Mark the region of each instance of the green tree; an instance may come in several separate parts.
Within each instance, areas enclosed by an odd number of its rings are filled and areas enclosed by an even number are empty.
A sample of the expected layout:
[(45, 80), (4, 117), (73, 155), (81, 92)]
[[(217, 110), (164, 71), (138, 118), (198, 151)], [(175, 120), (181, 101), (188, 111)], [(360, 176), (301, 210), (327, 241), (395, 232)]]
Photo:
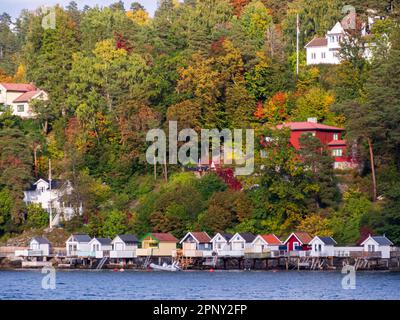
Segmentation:
[(118, 211), (114, 210), (112, 211), (103, 215), (105, 215), (101, 230), (102, 234), (102, 236), (112, 238), (119, 234), (124, 234), (127, 230), (127, 216), (125, 213)]
[(27, 206), (27, 213), (26, 226), (30, 228), (41, 228), (45, 227), (49, 225), (49, 215), (40, 205), (36, 204), (31, 204)]
[(337, 179), (334, 173), (333, 166), (334, 160), (327, 149), (323, 145), (319, 139), (309, 134), (304, 134), (299, 138), (300, 148), (299, 153), (306, 168), (306, 173), (310, 178), (312, 183), (318, 185), (318, 190), (315, 191), (314, 196), (316, 207), (316, 209), (328, 207), (333, 207), (340, 201), (340, 192), (337, 185), (338, 183)]

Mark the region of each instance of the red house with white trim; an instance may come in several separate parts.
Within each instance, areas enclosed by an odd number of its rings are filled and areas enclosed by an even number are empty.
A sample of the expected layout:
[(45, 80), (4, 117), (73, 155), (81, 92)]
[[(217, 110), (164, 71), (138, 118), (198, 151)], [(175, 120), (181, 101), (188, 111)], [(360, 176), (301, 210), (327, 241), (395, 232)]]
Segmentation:
[(278, 129), (289, 128), (291, 131), (290, 141), (294, 148), (298, 150), (300, 146), (299, 140), (302, 134), (309, 133), (318, 138), (321, 142), (330, 152), (334, 159), (334, 169), (342, 169), (355, 168), (357, 164), (354, 158), (348, 153), (347, 142), (341, 138), (345, 129), (318, 123), (315, 118), (309, 118), (307, 122), (288, 122), (277, 126)]
[(295, 251), (300, 250), (304, 251), (311, 250), (311, 246), (308, 244), (311, 242), (312, 238), (308, 233), (304, 232), (292, 232), (283, 244), (287, 246), (287, 251)]

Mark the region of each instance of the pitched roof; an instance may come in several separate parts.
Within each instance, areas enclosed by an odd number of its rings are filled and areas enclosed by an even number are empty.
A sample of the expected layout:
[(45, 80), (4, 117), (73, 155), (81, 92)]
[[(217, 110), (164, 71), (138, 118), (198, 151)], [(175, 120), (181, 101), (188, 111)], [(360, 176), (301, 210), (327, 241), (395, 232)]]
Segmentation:
[(292, 235), (294, 235), (303, 245), (309, 244), (311, 242), (312, 238), (307, 232), (293, 232), (292, 234), (291, 233), (287, 239), (286, 238), (285, 245)]
[(314, 38), (307, 44), (306, 44), (305, 48), (310, 47), (318, 47), (327, 46), (328, 42), (326, 38)]
[(326, 245), (334, 245), (338, 243), (331, 237), (320, 237), (318, 236), (319, 239)]
[(35, 237), (31, 239), (34, 240), (38, 242), (40, 244), (50, 244), (50, 243), (46, 238), (40, 237)]
[(268, 244), (273, 245), (281, 245), (282, 243), (278, 237), (276, 235), (272, 234), (267, 234), (265, 235), (260, 235)]
[(6, 90), (11, 91), (22, 92), (35, 91), (36, 89), (36, 87), (34, 85), (30, 84), (12, 83), (0, 83)]
[(181, 242), (186, 239), (188, 235), (191, 234), (195, 239), (199, 243), (209, 243), (211, 239), (211, 237), (205, 232), (189, 232), (182, 240)]
[(123, 241), (128, 244), (129, 243), (135, 243), (139, 242), (138, 238), (134, 235), (118, 235), (119, 238)]
[(111, 245), (112, 240), (108, 238), (93, 238), (92, 240), (96, 239), (100, 244), (105, 245)]
[(347, 141), (345, 140), (334, 140), (328, 143), (329, 146), (346, 145), (347, 143)]
[[(61, 186), (65, 183), (61, 180), (57, 179), (52, 179), (51, 184), (51, 189), (55, 190), (61, 188)], [(48, 185), (49, 183), (49, 181), (47, 179), (41, 178), (34, 183), (30, 184), (28, 189), (25, 190), (28, 191), (33, 191), (37, 189), (36, 184), (41, 180), (45, 181)]]
[(216, 235), (220, 235), (223, 239), (224, 238), (228, 243), (230, 240), (233, 236), (232, 234), (228, 233), (216, 233), (212, 239), (210, 240), (212, 241), (218, 236)]
[(36, 95), (41, 92), (40, 90), (36, 90), (34, 91), (29, 91), (24, 93), (18, 97), (13, 101), (13, 103), (17, 103), (28, 102)]
[(288, 122), (276, 126), (276, 128), (281, 129), (285, 127), (286, 127), (293, 131), (302, 130), (316, 130), (335, 131), (344, 131), (344, 129), (342, 128), (331, 126), (326, 125), (318, 123), (310, 122)]
[(245, 243), (249, 243), (253, 242), (256, 237), (254, 234), (250, 233), (238, 233), (238, 235), (239, 235), (247, 242)]
[(85, 234), (74, 234), (72, 235), (77, 242), (89, 242), (91, 241), (91, 237), (89, 235)]
[[(383, 236), (371, 236), (372, 239), (376, 241), (379, 245), (393, 245), (393, 244), (385, 235)], [(369, 239), (368, 238), (362, 243), (363, 245), (365, 241)]]
[(172, 235), (173, 234), (167, 233), (151, 233), (151, 236), (158, 240), (158, 241), (169, 242), (173, 242), (177, 243), (178, 241), (179, 240)]

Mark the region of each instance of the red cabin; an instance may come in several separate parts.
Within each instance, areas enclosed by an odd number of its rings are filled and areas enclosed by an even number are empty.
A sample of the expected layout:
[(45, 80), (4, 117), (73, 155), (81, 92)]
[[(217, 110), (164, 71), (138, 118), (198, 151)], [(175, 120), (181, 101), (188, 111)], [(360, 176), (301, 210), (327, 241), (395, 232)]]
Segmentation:
[(335, 169), (355, 168), (357, 164), (355, 160), (347, 152), (347, 145), (346, 140), (341, 139), (344, 129), (342, 128), (316, 123), (316, 119), (311, 118), (306, 122), (289, 122), (277, 126), (278, 129), (287, 128), (291, 130), (290, 142), (296, 150), (300, 148), (299, 140), (302, 134), (309, 133), (318, 138), (321, 142), (331, 153), (334, 159), (334, 165)]
[(293, 232), (287, 239), (284, 243), (287, 247), (287, 251), (295, 251), (300, 250), (304, 251), (311, 250), (311, 248), (309, 245), (310, 241), (311, 243), (312, 238), (308, 233), (304, 232)]

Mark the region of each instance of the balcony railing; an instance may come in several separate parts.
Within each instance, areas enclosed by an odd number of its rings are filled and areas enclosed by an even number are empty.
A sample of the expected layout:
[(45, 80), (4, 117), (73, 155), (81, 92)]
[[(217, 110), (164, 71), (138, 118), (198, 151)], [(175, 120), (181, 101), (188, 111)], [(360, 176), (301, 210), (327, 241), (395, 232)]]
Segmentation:
[(113, 250), (111, 251), (110, 252), (110, 258), (132, 258), (136, 257), (136, 252), (133, 250)]
[(27, 257), (32, 256), (30, 257), (39, 256), (43, 256), (44, 254), (45, 253), (41, 250), (35, 250), (28, 249), (24, 250), (16, 250), (15, 252), (15, 256), (23, 256)]

